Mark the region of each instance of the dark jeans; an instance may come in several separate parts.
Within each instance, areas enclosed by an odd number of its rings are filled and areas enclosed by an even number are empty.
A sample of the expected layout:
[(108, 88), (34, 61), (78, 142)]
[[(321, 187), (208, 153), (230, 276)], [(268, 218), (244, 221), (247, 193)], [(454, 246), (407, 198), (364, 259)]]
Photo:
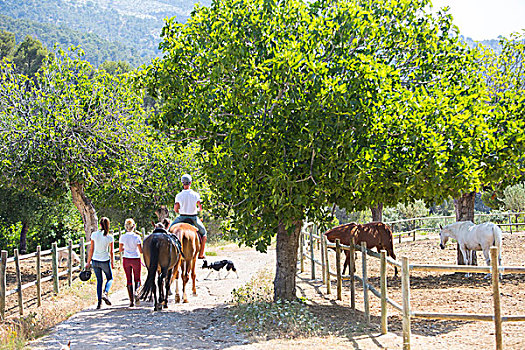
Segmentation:
[[(189, 220), (191, 221), (193, 226), (197, 227), (199, 233), (201, 237), (203, 237), (207, 235), (207, 231), (199, 217), (196, 215), (186, 215), (180, 214), (179, 216), (175, 218), (173, 222), (171, 223), (170, 228), (175, 224)], [(169, 232), (169, 227), (168, 230)]]
[(104, 291), (107, 294), (113, 282), (112, 269), (111, 271), (110, 260), (102, 262), (100, 261), (92, 260), (92, 266), (97, 279), (97, 296), (100, 301), (102, 297), (102, 289), (103, 279), (102, 273), (103, 271), (106, 277), (106, 282), (105, 286)]

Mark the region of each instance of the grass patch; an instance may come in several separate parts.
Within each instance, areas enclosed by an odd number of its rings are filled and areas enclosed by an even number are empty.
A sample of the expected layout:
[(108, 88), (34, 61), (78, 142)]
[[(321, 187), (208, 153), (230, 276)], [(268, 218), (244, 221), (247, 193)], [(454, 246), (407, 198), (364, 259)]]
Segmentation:
[(205, 255), (208, 256), (217, 256), (217, 253), (212, 251), (208, 251), (210, 252), (206, 252)]
[(273, 302), (273, 274), (268, 271), (265, 271), (256, 276), (248, 283), (232, 292), (232, 302), (233, 306), (229, 309), (229, 315), (240, 330), (248, 333), (252, 336), (258, 337), (275, 338), (291, 338), (304, 337), (316, 335), (320, 325), (316, 317), (302, 301), (281, 301)]

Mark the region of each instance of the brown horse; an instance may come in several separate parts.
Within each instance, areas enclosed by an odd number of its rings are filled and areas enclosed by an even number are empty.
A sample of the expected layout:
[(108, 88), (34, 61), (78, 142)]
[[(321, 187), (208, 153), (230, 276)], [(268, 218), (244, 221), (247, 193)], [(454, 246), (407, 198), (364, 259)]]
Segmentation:
[[(143, 253), (144, 261), (148, 271), (146, 281), (141, 290), (140, 299), (145, 300), (150, 300), (154, 297), (154, 310), (157, 311), (167, 306), (171, 277), (174, 271), (177, 271), (181, 262), (181, 254), (176, 239), (167, 232), (162, 224), (157, 224), (155, 229), (152, 234), (145, 238), (143, 244)], [(155, 282), (155, 278), (158, 272), (157, 285)], [(157, 298), (157, 287), (159, 296)]]
[[(354, 243), (359, 245), (363, 242), (366, 242), (367, 248), (371, 249), (375, 247), (379, 253), (383, 249), (387, 251), (387, 255), (395, 259), (396, 259), (393, 248), (393, 243), (392, 232), (389, 226), (381, 222), (370, 222), (372, 223), (363, 224), (351, 223), (338, 226), (327, 231), (325, 234), (328, 240), (333, 243), (339, 238), (341, 244), (346, 245), (350, 245), (353, 237)], [(343, 268), (343, 274), (345, 273), (347, 265), (350, 268), (350, 251), (344, 250), (346, 257)], [(397, 276), (397, 267), (394, 267), (395, 271), (395, 276)]]
[[(192, 284), (193, 282), (192, 289), (193, 295), (197, 295), (196, 290), (196, 274), (195, 270), (197, 257), (200, 249), (200, 241), (198, 233), (197, 234), (198, 229), (189, 223), (182, 222), (172, 225), (169, 229), (170, 234), (176, 235), (180, 240), (182, 244), (183, 256), (181, 261), (180, 270), (183, 283), (183, 302), (187, 303), (188, 301), (186, 293), (186, 285), (189, 280), (189, 276), (191, 272)], [(179, 288), (178, 285), (179, 269), (176, 269), (173, 274), (173, 278), (176, 282), (175, 302), (180, 302)]]

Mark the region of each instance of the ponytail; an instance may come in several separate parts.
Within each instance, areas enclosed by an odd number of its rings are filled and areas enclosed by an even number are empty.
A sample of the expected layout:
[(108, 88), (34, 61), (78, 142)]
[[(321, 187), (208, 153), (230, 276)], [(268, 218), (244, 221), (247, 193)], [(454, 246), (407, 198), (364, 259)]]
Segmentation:
[(104, 232), (104, 236), (107, 236), (109, 232), (110, 225), (110, 221), (109, 218), (105, 217), (102, 217), (100, 220), (100, 225), (102, 229)]

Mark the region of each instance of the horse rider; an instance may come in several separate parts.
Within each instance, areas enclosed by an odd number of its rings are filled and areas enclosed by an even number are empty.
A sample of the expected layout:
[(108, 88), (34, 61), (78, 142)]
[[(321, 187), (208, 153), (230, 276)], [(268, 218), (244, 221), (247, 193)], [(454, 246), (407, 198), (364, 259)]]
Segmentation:
[(202, 211), (201, 199), (199, 194), (191, 189), (190, 190), (192, 179), (189, 174), (185, 174), (180, 178), (183, 185), (183, 190), (177, 194), (175, 200), (174, 211), (180, 215), (171, 223), (170, 227), (177, 223), (190, 221), (198, 230), (201, 244), (198, 259), (205, 259), (204, 252), (205, 245), (207, 238), (207, 232), (202, 222), (197, 215), (198, 211)]

